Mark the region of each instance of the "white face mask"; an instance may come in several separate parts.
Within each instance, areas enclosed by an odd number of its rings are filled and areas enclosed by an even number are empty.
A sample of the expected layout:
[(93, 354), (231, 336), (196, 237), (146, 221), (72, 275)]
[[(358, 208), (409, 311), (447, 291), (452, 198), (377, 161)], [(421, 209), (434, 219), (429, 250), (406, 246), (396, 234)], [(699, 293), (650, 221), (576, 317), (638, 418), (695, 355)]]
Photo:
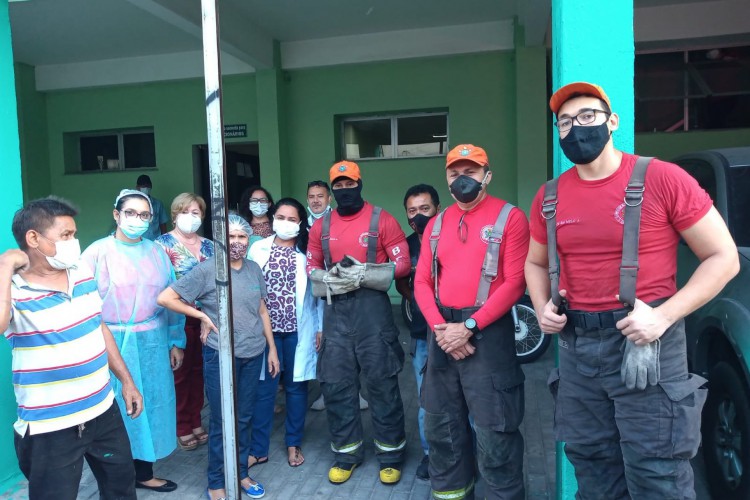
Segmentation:
[(312, 212), (312, 210), (309, 206), (307, 207), (311, 217), (315, 220), (319, 219), (325, 215), (325, 214), (331, 210), (331, 208), (330, 203), (325, 209), (325, 210), (320, 213), (316, 214), (317, 213)]
[(149, 196), (152, 188), (148, 187), (143, 187), (139, 188), (139, 192), (140, 191), (146, 195)]
[(149, 221), (144, 221), (137, 217), (132, 217), (130, 218), (126, 217), (122, 214), (120, 214), (120, 221), (119, 226), (121, 231), (127, 238), (135, 240), (141, 237), (149, 228)]
[(254, 216), (259, 217), (265, 215), (268, 211), (269, 204), (260, 202), (252, 202), (248, 204), (250, 210)]
[[(55, 269), (64, 270), (77, 267), (77, 263), (80, 259), (81, 253), (80, 244), (78, 239), (71, 239), (67, 240), (62, 240), (54, 242), (55, 244), (56, 252), (54, 256), (45, 256), (50, 266)], [(36, 250), (45, 255), (38, 248)]]
[(285, 240), (290, 240), (298, 236), (300, 229), (300, 225), (296, 223), (286, 220), (280, 220), (274, 219), (273, 224), (273, 230), (280, 239)]
[(176, 226), (182, 233), (187, 234), (192, 234), (196, 232), (200, 227), (202, 222), (200, 217), (196, 215), (192, 214), (178, 214), (176, 220)]

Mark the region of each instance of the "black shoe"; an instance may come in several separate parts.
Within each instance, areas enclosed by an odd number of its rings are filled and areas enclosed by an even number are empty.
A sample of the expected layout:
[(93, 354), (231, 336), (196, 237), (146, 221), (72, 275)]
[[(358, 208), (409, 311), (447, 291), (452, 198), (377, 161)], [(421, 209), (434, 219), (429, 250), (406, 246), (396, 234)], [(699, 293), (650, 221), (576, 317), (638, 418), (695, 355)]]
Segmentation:
[(428, 468), (429, 464), (429, 459), (428, 455), (424, 455), (422, 460), (416, 470), (416, 477), (423, 480), (429, 480), (429, 472)]
[(147, 489), (156, 492), (171, 492), (177, 489), (178, 485), (175, 483), (167, 479), (164, 479), (165, 483), (160, 486), (149, 486), (137, 481), (135, 485), (137, 489), (138, 488), (143, 489)]

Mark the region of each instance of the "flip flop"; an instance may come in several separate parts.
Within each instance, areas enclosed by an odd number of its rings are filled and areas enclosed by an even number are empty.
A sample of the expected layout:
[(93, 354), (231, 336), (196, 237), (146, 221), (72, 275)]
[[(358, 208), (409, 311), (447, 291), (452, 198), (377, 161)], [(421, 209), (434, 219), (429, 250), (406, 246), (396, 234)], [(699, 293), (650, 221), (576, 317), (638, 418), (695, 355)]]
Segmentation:
[(185, 451), (190, 451), (195, 449), (199, 446), (199, 441), (194, 437), (196, 436), (192, 435), (186, 439), (178, 436), (177, 441), (178, 439), (178, 444), (179, 448)]
[(300, 462), (296, 464), (292, 464), (291, 460), (288, 459), (288, 463), (290, 467), (297, 467), (301, 465), (305, 462), (304, 456), (302, 456), (302, 452), (301, 447), (297, 446), (296, 446), (292, 448), (296, 449), (295, 450), (294, 458), (298, 460), (301, 458)]
[(249, 459), (253, 459), (254, 461), (253, 463), (249, 464), (248, 465), (248, 469), (253, 467), (257, 465), (261, 465), (266, 463), (270, 460), (269, 459), (268, 457), (259, 458), (259, 457), (253, 455), (249, 455)]
[(207, 443), (209, 437), (208, 433), (204, 430), (201, 430), (203, 431), (197, 433), (193, 431), (193, 434), (198, 443), (198, 445), (202, 445)]

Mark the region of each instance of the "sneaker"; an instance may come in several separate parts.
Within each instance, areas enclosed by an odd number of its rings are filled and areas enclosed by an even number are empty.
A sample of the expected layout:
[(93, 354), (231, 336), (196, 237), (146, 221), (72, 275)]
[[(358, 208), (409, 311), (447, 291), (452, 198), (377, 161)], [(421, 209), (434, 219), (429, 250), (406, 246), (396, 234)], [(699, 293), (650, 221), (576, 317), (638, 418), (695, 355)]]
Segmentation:
[(422, 460), (416, 470), (416, 477), (422, 480), (429, 480), (429, 472), (428, 468), (429, 464), (429, 456), (425, 454)]
[(356, 468), (358, 464), (352, 463), (336, 462), (329, 471), (328, 477), (330, 482), (336, 484), (340, 484), (345, 482), (350, 479), (354, 469)]
[(256, 481), (255, 484), (251, 484), (247, 489), (240, 484), (241, 489), (252, 499), (258, 499), (262, 498), (265, 494), (265, 490), (261, 483)]
[(381, 464), (380, 469), (379, 477), (381, 482), (384, 484), (390, 485), (398, 483), (401, 477), (401, 463), (395, 464)]
[(321, 394), (318, 399), (317, 399), (312, 403), (311, 408), (312, 410), (319, 411), (325, 410), (325, 404), (323, 395)]
[(369, 404), (360, 394), (359, 397), (359, 406), (360, 410), (366, 410), (369, 408)]

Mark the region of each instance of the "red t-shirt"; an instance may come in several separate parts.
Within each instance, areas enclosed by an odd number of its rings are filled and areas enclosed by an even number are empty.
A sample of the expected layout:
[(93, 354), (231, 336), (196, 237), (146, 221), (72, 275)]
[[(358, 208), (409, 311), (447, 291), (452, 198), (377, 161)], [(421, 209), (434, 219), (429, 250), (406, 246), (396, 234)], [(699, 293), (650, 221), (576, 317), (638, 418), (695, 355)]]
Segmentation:
[[(604, 179), (589, 181), (581, 180), (575, 167), (560, 175), (558, 184), (557, 227), (557, 243), (561, 269), (560, 288), (567, 290), (567, 299), (572, 310), (601, 311), (622, 307), (615, 297), (619, 290), (619, 271), (622, 255), (624, 201), (624, 190), (630, 178), (637, 156), (623, 153), (621, 164), (616, 172)], [(676, 252), (681, 232), (689, 228), (706, 215), (712, 205), (710, 197), (689, 174), (676, 165), (654, 158), (647, 169), (641, 216), (639, 251), (639, 271), (637, 277), (636, 295), (641, 301), (648, 302), (673, 295), (676, 291)], [(540, 210), (545, 191), (543, 185), (534, 198), (530, 220), (532, 238), (543, 245), (547, 245), (546, 224)]]
[[(345, 255), (349, 255), (363, 263), (367, 262), (367, 240), (373, 209), (373, 205), (366, 202), (362, 210), (351, 216), (341, 216), (335, 209), (331, 213), (330, 238), (330, 246), (331, 258), (333, 263), (340, 261)], [(395, 218), (383, 209), (379, 216), (378, 229), (379, 234), (376, 259), (377, 263), (385, 263), (390, 260), (396, 263), (395, 278), (407, 277), (410, 272), (410, 257), (405, 235)], [(308, 274), (314, 269), (325, 269), (321, 238), (323, 218), (315, 221), (310, 231), (307, 255), (307, 270)]]
[[(456, 308), (474, 307), (489, 235), (505, 202), (489, 195), (467, 213), (454, 204), (445, 211), (437, 249), (439, 266), (438, 287), (441, 306)], [(491, 284), (487, 302), (472, 316), (481, 330), (506, 314), (525, 291), (524, 264), (528, 248), (529, 236), (528, 223), (524, 213), (515, 207), (511, 212), (506, 224), (500, 249), (497, 279)], [(434, 218), (428, 224), (425, 230), (415, 277), (414, 293), (420, 309), (431, 328), (445, 322), (437, 307), (434, 292), (434, 283), (431, 271), (432, 251), (429, 239), (434, 223)], [(462, 242), (459, 236), (459, 223), (462, 216), (466, 241)]]

